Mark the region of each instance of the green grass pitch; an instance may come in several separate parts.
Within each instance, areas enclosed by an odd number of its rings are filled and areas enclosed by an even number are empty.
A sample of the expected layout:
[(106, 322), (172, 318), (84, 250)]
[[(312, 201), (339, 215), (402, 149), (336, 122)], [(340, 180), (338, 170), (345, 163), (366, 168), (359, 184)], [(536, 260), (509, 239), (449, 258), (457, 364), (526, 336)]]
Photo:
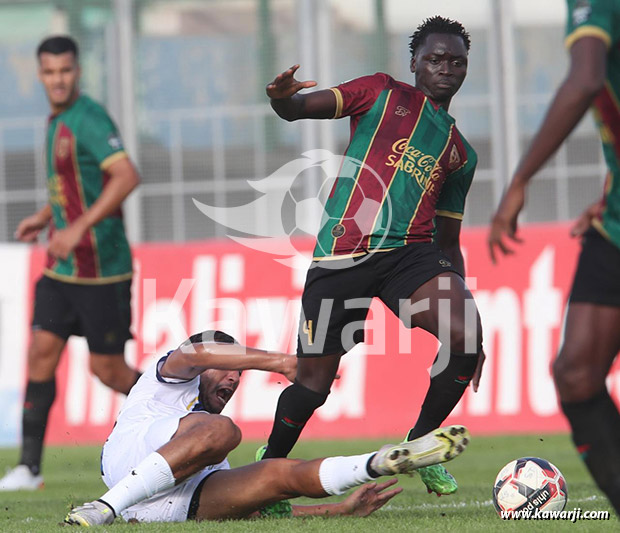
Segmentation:
[[(475, 437), (466, 453), (448, 465), (459, 482), (459, 491), (453, 496), (438, 497), (428, 494), (418, 478), (401, 477), (400, 484), (406, 490), (370, 518), (336, 518), (276, 519), (219, 523), (143, 524), (137, 526), (118, 522), (95, 531), (184, 532), (212, 530), (220, 533), (243, 532), (288, 532), (294, 529), (310, 533), (442, 532), (519, 531), (607, 531), (618, 530), (619, 523), (607, 501), (595, 487), (566, 435), (534, 435), (513, 437)], [(60, 531), (59, 526), (70, 505), (94, 499), (105, 491), (98, 473), (99, 447), (50, 447), (46, 451), (44, 469), (46, 488), (35, 493), (0, 493), (0, 531), (4, 533), (44, 533), (50, 531)], [(568, 511), (579, 506), (583, 511), (608, 510), (612, 519), (606, 521), (504, 522), (497, 516), (491, 503), (492, 484), (499, 469), (510, 460), (529, 455), (544, 457), (554, 463), (563, 473), (567, 481), (569, 493)], [(376, 449), (383, 442), (365, 441), (302, 441), (295, 448), (295, 457), (312, 458), (329, 455), (354, 454)], [(249, 463), (259, 443), (245, 442), (229, 458), (233, 466)], [(16, 450), (0, 449), (0, 470), (14, 464), (17, 456)]]

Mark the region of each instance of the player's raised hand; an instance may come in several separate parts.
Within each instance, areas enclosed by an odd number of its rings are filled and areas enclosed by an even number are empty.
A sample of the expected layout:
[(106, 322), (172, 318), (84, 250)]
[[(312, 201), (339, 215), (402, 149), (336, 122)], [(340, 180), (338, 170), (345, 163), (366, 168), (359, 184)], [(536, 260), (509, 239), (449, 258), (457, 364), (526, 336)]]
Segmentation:
[(588, 207), (580, 216), (575, 223), (571, 229), (570, 233), (572, 237), (581, 237), (587, 230), (591, 225), (593, 219), (600, 217), (602, 210), (602, 206), (600, 202), (596, 202)]
[(266, 92), (270, 99), (280, 99), (289, 98), (298, 92), (303, 89), (314, 87), (318, 84), (314, 81), (299, 81), (294, 78), (295, 72), (299, 69), (300, 65), (294, 65), (279, 75), (270, 83), (266, 87)]
[(493, 263), (496, 263), (496, 257), (495, 252), (497, 247), (504, 255), (510, 255), (514, 253), (513, 249), (509, 248), (505, 242), (505, 237), (515, 242), (520, 243), (523, 241), (517, 236), (517, 218), (525, 203), (525, 187), (513, 181), (504, 196), (495, 214), (492, 219), (488, 240), (489, 252)]
[(484, 351), (481, 351), (478, 357), (478, 362), (471, 381), (473, 390), (475, 392), (479, 391), (478, 390), (483, 367), (486, 357)]
[(365, 517), (382, 507), (395, 496), (404, 490), (400, 487), (389, 490), (385, 490), (397, 483), (397, 479), (393, 478), (383, 483), (372, 483), (363, 485), (356, 490), (343, 501), (342, 504), (344, 510), (343, 514), (352, 516)]

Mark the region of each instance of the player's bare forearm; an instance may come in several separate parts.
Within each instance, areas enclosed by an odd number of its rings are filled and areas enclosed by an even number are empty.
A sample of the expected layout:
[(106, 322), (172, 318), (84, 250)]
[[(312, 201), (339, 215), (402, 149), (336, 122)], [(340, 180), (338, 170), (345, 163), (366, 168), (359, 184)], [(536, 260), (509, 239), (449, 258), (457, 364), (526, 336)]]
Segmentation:
[(235, 344), (229, 344), (207, 343), (208, 344), (195, 344), (175, 350), (168, 358), (161, 370), (165, 376), (178, 378), (191, 379), (208, 369), (231, 370), (258, 370), (274, 372), (283, 374), (290, 380), (294, 379), (296, 371), (296, 357), (285, 353), (266, 351)]
[(560, 88), (541, 126), (527, 151), (524, 155), (515, 173), (514, 182), (522, 184), (526, 184), (555, 152), (576, 126), (587, 111), (596, 95), (573, 85), (567, 79)]
[(271, 99), (271, 105), (275, 112), (282, 118), (288, 121), (294, 121), (300, 119), (310, 118), (315, 119), (326, 119), (333, 118), (336, 112), (336, 98), (332, 90), (321, 90), (306, 94), (296, 94), (289, 98), (275, 99)]
[(348, 514), (344, 508), (341, 501), (337, 503), (328, 503), (312, 505), (292, 505), (292, 513), (294, 517), (319, 516), (329, 517), (340, 516)]
[(341, 516), (351, 516), (364, 517), (371, 514), (385, 505), (385, 504), (402, 491), (400, 487), (392, 488), (397, 482), (396, 477), (380, 483), (376, 482), (372, 483), (368, 483), (359, 487), (345, 498), (342, 502), (327, 504), (323, 504), (304, 506), (293, 506), (293, 516), (322, 516), (326, 517)]
[(26, 218), (21, 221), (15, 231), (15, 238), (23, 242), (35, 242), (40, 231), (47, 226), (52, 217), (52, 212), (51, 207), (48, 202), (42, 209)]
[(46, 224), (51, 220), (52, 216), (52, 211), (51, 207), (49, 203), (46, 203), (37, 213), (38, 218), (45, 224)]
[(604, 85), (606, 74), (606, 57), (607, 51), (605, 43), (600, 39), (593, 37), (584, 37), (576, 42), (571, 49), (571, 67), (567, 77), (556, 93), (552, 103), (540, 127), (531, 144), (517, 168), (513, 181), (517, 184), (526, 184), (531, 178), (546, 162), (566, 139), (585, 114)]
[(273, 99), (270, 100), (270, 104), (272, 108), (280, 118), (289, 121), (295, 121), (302, 117), (303, 101), (303, 97), (299, 95), (295, 95), (289, 98)]

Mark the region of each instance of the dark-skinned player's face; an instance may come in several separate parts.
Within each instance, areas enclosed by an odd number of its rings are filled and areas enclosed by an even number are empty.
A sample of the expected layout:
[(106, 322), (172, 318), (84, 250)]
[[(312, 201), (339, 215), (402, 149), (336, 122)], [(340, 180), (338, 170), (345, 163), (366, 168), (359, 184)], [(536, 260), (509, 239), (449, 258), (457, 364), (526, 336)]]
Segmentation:
[(210, 369), (203, 372), (200, 377), (199, 394), (199, 398), (204, 408), (211, 414), (219, 414), (223, 409), (238, 387), (241, 374), (241, 371), (231, 371)]
[(439, 104), (449, 104), (451, 99), (461, 86), (466, 76), (467, 70), (467, 50), (463, 40), (459, 35), (435, 33), (428, 35), (424, 42), (418, 48), (414, 57), (411, 62), (411, 71), (415, 73), (416, 87), (432, 100)]

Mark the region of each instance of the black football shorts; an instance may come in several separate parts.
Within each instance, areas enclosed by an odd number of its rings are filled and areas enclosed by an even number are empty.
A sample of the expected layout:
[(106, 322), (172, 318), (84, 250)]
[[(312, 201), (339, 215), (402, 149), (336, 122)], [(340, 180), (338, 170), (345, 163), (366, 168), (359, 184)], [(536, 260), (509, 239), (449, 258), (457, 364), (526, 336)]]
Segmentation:
[(35, 299), (32, 326), (34, 330), (39, 329), (51, 332), (66, 340), (71, 335), (86, 337), (91, 353), (123, 355), (125, 342), (133, 337), (130, 332), (131, 316), (131, 280), (99, 285), (76, 284), (57, 280), (43, 275), (38, 281), (35, 288)]
[(582, 241), (582, 247), (569, 299), (569, 303), (590, 303), (608, 306), (620, 306), (620, 249), (612, 243), (594, 228), (590, 228), (585, 234)]
[(400, 303), (409, 297), (422, 285), (439, 274), (456, 271), (448, 258), (434, 243), (413, 243), (393, 250), (376, 252), (352, 260), (348, 258), (346, 268), (336, 268), (337, 259), (331, 260), (326, 267), (321, 266), (322, 261), (315, 261), (308, 272), (302, 298), (302, 314), (299, 325), (297, 355), (301, 357), (315, 357), (325, 355), (342, 355), (364, 340), (364, 324), (372, 297), (379, 297), (392, 312), (399, 316)]

